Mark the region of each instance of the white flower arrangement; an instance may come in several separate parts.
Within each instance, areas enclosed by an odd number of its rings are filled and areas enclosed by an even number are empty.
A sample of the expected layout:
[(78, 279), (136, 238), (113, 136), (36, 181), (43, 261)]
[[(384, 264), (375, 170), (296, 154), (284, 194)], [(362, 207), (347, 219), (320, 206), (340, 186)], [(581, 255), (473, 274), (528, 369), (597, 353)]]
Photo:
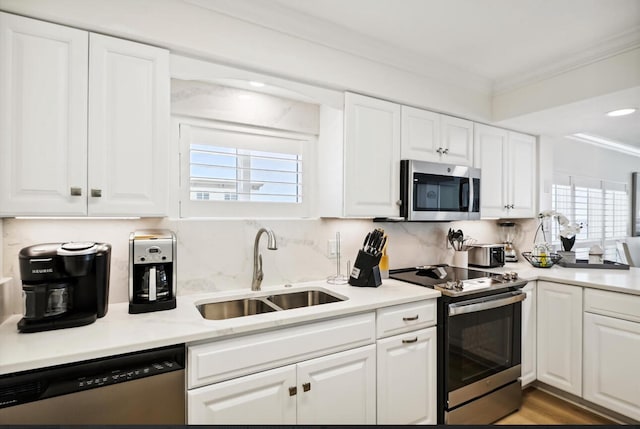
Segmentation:
[(542, 228), (543, 236), (546, 240), (544, 228), (542, 220), (545, 218), (556, 218), (560, 227), (560, 237), (562, 244), (563, 251), (570, 251), (575, 243), (576, 235), (582, 230), (582, 224), (572, 223), (564, 214), (551, 210), (539, 212), (538, 217), (541, 221), (539, 228)]

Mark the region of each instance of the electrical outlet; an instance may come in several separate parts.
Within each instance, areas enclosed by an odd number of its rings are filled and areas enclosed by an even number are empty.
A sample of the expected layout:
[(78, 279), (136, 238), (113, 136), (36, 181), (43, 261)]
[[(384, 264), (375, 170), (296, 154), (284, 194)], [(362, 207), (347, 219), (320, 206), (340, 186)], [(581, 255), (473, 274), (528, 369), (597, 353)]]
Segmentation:
[(327, 241), (327, 256), (331, 259), (335, 259), (337, 256), (337, 242), (335, 239), (331, 239)]

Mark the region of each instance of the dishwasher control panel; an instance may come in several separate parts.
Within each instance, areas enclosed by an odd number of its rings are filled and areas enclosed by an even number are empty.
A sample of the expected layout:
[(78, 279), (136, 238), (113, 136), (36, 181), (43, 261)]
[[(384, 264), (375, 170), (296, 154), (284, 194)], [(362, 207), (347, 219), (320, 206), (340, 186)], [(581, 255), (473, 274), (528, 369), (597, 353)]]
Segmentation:
[(80, 390), (109, 385), (122, 382), (129, 381), (173, 371), (182, 368), (177, 362), (165, 360), (165, 361), (154, 363), (137, 368), (130, 368), (123, 370), (117, 369), (110, 372), (95, 376), (85, 377), (81, 377), (76, 380), (76, 387)]

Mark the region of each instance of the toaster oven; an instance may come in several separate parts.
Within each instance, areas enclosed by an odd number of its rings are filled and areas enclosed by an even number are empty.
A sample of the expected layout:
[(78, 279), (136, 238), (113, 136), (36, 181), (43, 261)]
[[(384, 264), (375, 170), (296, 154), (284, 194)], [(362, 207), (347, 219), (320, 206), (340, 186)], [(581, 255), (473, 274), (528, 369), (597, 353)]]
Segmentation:
[(489, 268), (500, 267), (504, 265), (505, 261), (505, 253), (504, 244), (476, 244), (469, 246), (468, 263), (471, 266)]

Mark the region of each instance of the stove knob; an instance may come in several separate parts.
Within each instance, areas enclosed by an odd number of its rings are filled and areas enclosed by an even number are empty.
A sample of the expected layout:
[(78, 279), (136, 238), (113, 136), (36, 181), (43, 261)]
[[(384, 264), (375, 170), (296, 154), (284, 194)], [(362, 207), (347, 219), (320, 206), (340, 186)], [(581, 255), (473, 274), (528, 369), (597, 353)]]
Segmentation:
[(515, 281), (516, 280), (518, 279), (518, 273), (516, 272), (511, 272), (510, 275), (511, 275), (511, 279)]
[(463, 289), (463, 282), (459, 280), (455, 282), (455, 287), (454, 285), (455, 290), (462, 291)]
[(510, 279), (512, 278), (510, 273), (503, 273), (502, 275), (502, 279), (506, 281), (512, 280)]

